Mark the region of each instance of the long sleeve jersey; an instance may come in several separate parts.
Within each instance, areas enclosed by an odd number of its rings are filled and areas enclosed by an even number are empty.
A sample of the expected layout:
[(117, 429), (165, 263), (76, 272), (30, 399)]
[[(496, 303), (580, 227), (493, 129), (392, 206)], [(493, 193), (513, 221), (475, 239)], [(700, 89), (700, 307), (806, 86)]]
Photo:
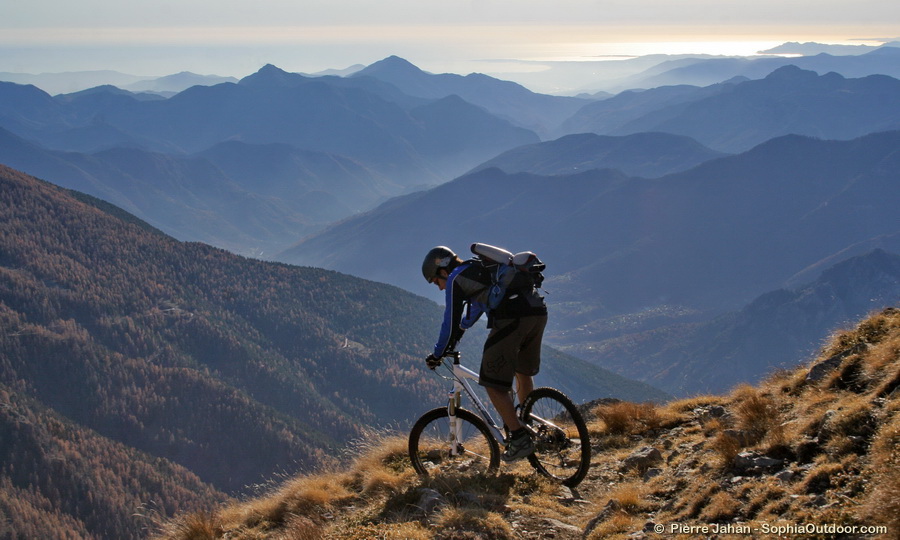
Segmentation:
[(473, 326), (486, 310), (486, 297), (488, 288), (480, 267), (469, 262), (464, 262), (458, 266), (449, 274), (445, 290), (445, 310), (439, 338), (434, 349), (434, 355), (439, 358), (452, 348), (460, 338), (465, 330)]

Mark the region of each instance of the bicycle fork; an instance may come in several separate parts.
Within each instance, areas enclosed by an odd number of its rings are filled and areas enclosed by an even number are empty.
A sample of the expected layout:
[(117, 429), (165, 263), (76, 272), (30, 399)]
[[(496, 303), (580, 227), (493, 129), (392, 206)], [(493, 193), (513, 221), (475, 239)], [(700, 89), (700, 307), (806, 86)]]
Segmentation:
[(463, 423), (457, 420), (456, 409), (461, 405), (461, 391), (457, 387), (459, 383), (454, 383), (454, 386), (449, 393), (448, 408), (448, 415), (450, 428), (449, 432), (450, 456), (456, 456), (464, 452), (461, 444)]

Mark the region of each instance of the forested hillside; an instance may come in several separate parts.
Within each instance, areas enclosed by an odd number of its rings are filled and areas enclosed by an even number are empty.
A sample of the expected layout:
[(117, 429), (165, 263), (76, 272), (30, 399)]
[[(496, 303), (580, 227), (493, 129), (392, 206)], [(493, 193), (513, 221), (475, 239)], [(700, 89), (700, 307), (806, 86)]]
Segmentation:
[[(442, 400), (445, 382), (430, 375), (421, 359), (432, 346), (441, 313), (439, 306), (402, 290), (329, 271), (246, 259), (206, 245), (176, 241), (121, 210), (83, 194), (69, 192), (0, 165), (0, 397), (3, 512), (30, 516), (12, 529), (43, 535), (44, 527), (78, 530), (103, 537), (136, 538), (141, 524), (131, 517), (143, 503), (161, 514), (204, 506), (285, 472), (305, 470), (339, 459), (341, 448), (371, 427), (406, 422)], [(563, 381), (581, 399), (617, 394), (656, 400), (664, 394), (548, 350), (546, 382)]]
[(5, 384), (0, 384), (0, 539), (142, 538), (142, 531), (164, 516), (187, 510), (201, 511), (229, 499), (225, 494), (204, 482), (184, 467), (113, 441), (91, 430), (75, 424)]

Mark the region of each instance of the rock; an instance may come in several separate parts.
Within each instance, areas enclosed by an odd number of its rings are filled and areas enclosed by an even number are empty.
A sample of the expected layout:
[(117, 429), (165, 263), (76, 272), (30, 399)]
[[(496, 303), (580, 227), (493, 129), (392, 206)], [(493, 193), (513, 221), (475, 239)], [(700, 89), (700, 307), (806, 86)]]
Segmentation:
[(759, 473), (765, 470), (783, 466), (783, 461), (765, 456), (761, 456), (753, 452), (742, 452), (735, 457), (733, 464), (735, 468), (741, 471), (749, 473)]
[(663, 462), (663, 458), (659, 450), (653, 447), (647, 446), (637, 450), (628, 456), (623, 462), (624, 468), (629, 469), (637, 469), (641, 471), (645, 471), (654, 465), (658, 464)]
[(806, 382), (816, 382), (822, 379), (840, 365), (844, 359), (855, 354), (863, 352), (868, 348), (868, 344), (862, 342), (850, 348), (840, 352), (812, 366), (809, 371), (806, 378)]
[(677, 450), (673, 450), (666, 459), (666, 464), (671, 464), (674, 459), (681, 455), (679, 451)]
[(798, 444), (795, 452), (799, 463), (809, 463), (813, 461), (817, 455), (822, 452), (821, 444), (818, 438), (806, 438)]
[(588, 522), (583, 533), (585, 538), (589, 536), (590, 534), (599, 524), (608, 519), (615, 513), (621, 510), (621, 505), (613, 499), (610, 499), (602, 511)]
[(783, 482), (788, 483), (792, 481), (796, 475), (793, 471), (786, 469), (775, 474), (775, 478)]
[(835, 410), (827, 410), (823, 415), (820, 422), (820, 426), (817, 435), (817, 439), (820, 441), (828, 441), (833, 433), (833, 426), (831, 425), (831, 421), (837, 413)]
[(710, 416), (714, 418), (721, 418), (727, 415), (729, 413), (725, 407), (718, 405), (709, 406), (707, 411)]
[(662, 474), (663, 470), (659, 468), (650, 468), (643, 474), (643, 481), (646, 482)]
[(479, 497), (475, 494), (471, 492), (467, 491), (460, 491), (455, 494), (455, 500), (458, 505), (463, 505), (473, 507), (481, 507), (481, 501)]
[(727, 429), (722, 432), (724, 436), (730, 437), (736, 440), (741, 447), (749, 446), (754, 443), (752, 435), (747, 432), (742, 430), (732, 429)]
[(580, 535), (582, 534), (582, 530), (575, 526), (550, 518), (545, 518), (544, 522), (552, 528), (557, 530), (564, 531), (568, 531)]
[(720, 405), (711, 405), (709, 406), (699, 407), (693, 410), (695, 416), (702, 426), (713, 420), (716, 420), (727, 424), (731, 422), (731, 415), (725, 407)]
[(419, 500), (417, 506), (424, 514), (429, 515), (439, 508), (447, 504), (447, 499), (437, 491), (430, 488), (421, 488), (418, 490), (419, 496)]

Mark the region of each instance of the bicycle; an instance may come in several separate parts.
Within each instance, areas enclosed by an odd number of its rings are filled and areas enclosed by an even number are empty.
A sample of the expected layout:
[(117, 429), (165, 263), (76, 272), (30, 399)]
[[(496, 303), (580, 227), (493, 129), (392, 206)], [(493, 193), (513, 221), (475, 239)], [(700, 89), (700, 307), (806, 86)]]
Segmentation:
[[(484, 404), (475, 393), (468, 380), (478, 381), (478, 374), (461, 364), (459, 351), (451, 351), (442, 360), (442, 365), (452, 376), (437, 375), (453, 382), (447, 406), (433, 409), (422, 415), (414, 424), (410, 432), (408, 451), (414, 468), (421, 476), (433, 471), (471, 474), (492, 473), (500, 467), (500, 443), (505, 444), (509, 435), (504, 428), (499, 427)], [(519, 409), (520, 420), (532, 435), (536, 451), (527, 458), (532, 467), (542, 474), (570, 487), (578, 485), (585, 477), (590, 466), (591, 449), (587, 427), (581, 414), (569, 398), (557, 389), (540, 387), (531, 391)], [(460, 406), (463, 391), (475, 406), (477, 414)]]

